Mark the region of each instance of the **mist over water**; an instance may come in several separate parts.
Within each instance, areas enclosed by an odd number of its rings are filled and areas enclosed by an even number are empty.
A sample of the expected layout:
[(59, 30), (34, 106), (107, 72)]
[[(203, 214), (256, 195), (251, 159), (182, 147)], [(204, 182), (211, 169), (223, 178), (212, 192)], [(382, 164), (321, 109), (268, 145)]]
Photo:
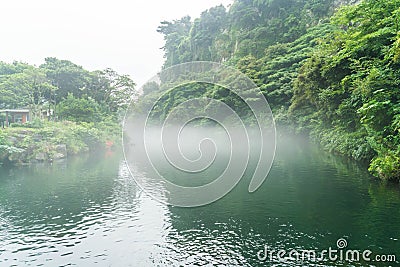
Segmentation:
[[(204, 205), (216, 200), (230, 191), (239, 181), (245, 173), (254, 177), (257, 168), (269, 168), (272, 163), (275, 151), (275, 131), (262, 131), (256, 128), (246, 129), (239, 127), (223, 125), (206, 126), (186, 124), (183, 128), (177, 125), (171, 125), (160, 127), (153, 126), (144, 129), (138, 125), (141, 123), (137, 120), (124, 129), (124, 146), (126, 159), (133, 176), (144, 189), (160, 201), (174, 204), (189, 201), (190, 205)], [(150, 175), (143, 177), (134, 173), (138, 169), (145, 169)], [(165, 190), (155, 192), (154, 187), (156, 183)], [(265, 179), (268, 173), (266, 171), (260, 179)], [(263, 154), (264, 163), (258, 162)], [(255, 161), (257, 164), (248, 164)]]
[[(164, 203), (182, 207), (195, 207), (209, 204), (221, 198), (234, 188), (248, 169), (250, 156), (257, 160), (248, 189), (249, 193), (256, 191), (265, 180), (272, 165), (275, 151), (275, 125), (271, 109), (262, 92), (252, 80), (238, 70), (215, 62), (198, 61), (179, 64), (163, 70), (150, 80), (152, 90), (143, 90), (144, 94), (128, 108), (124, 121), (123, 133), (125, 158), (136, 182), (156, 199)], [(144, 164), (146, 169), (150, 172), (151, 181), (134, 174), (139, 158)], [(158, 183), (164, 185), (165, 191), (153, 193), (153, 187), (149, 183)], [(158, 182), (153, 179), (158, 178)]]

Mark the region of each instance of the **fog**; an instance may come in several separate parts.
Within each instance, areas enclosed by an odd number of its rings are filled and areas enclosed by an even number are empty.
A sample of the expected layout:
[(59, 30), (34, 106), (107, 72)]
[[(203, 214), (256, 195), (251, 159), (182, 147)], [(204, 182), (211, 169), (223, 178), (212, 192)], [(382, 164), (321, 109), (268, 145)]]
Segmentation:
[(272, 164), (275, 152), (275, 132), (274, 128), (267, 129), (239, 127), (235, 125), (200, 126), (196, 125), (167, 125), (163, 127), (146, 127), (144, 120), (127, 120), (124, 126), (124, 149), (126, 160), (134, 178), (145, 191), (154, 192), (154, 188), (164, 188), (158, 191), (157, 199), (170, 204), (181, 206), (194, 206), (206, 204), (219, 198), (230, 191), (240, 180), (244, 175), (252, 177), (249, 187), (249, 191), (255, 191), (264, 181)]

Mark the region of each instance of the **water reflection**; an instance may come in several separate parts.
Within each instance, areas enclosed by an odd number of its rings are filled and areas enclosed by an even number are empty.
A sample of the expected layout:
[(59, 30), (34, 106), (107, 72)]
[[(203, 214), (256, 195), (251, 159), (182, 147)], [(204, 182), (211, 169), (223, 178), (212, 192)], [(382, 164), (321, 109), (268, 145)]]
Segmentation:
[[(300, 138), (281, 138), (274, 165), (268, 178), (261, 188), (251, 195), (247, 190), (250, 177), (244, 177), (235, 189), (219, 201), (207, 206), (191, 209), (171, 207), (159, 203), (140, 191), (130, 176), (120, 153), (112, 155), (89, 155), (50, 165), (38, 165), (13, 168), (0, 168), (0, 266), (64, 266), (68, 265), (87, 266), (183, 266), (202, 265), (207, 266), (265, 266), (274, 264), (257, 260), (257, 252), (266, 245), (275, 249), (315, 249), (320, 250), (335, 247), (337, 238), (345, 237), (352, 249), (370, 249), (375, 253), (396, 254), (400, 249), (400, 209), (400, 194), (398, 185), (386, 185), (371, 178), (365, 170), (353, 162), (321, 151)], [(321, 262), (313, 266), (349, 266), (347, 262)], [(138, 163), (137, 174), (146, 175), (146, 168)], [(293, 262), (276, 266), (299, 266)], [(353, 263), (354, 266), (362, 266), (366, 263)]]
[(14, 265), (31, 265), (60, 266), (72, 264), (88, 266), (97, 263), (108, 267), (112, 263), (133, 262), (137, 263), (149, 261), (156, 248), (155, 244), (160, 242), (165, 225), (163, 219), (166, 208), (141, 195), (128, 173), (120, 154), (107, 157), (89, 155), (50, 165), (40, 165), (10, 169), (3, 168), (1, 180), (0, 217), (2, 222), (0, 231), (1, 245), (1, 266)]

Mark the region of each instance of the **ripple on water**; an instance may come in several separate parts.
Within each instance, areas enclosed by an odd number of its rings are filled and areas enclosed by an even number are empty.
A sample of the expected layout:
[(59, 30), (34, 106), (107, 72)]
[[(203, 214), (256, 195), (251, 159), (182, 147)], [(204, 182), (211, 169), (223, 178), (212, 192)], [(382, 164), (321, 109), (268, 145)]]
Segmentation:
[[(69, 163), (60, 173), (58, 166), (37, 168), (24, 167), (13, 170), (11, 176), (5, 171), (0, 172), (0, 266), (93, 266), (146, 266), (258, 266), (262, 264), (274, 266), (273, 262), (261, 263), (257, 258), (257, 252), (266, 246), (276, 249), (325, 249), (336, 244), (337, 238), (346, 237), (352, 247), (363, 249), (368, 248), (382, 252), (400, 251), (399, 238), (400, 234), (399, 189), (388, 189), (369, 179), (361, 169), (347, 162), (307, 148), (282, 147), (277, 154), (277, 162), (263, 186), (256, 193), (248, 194), (247, 189), (249, 179), (243, 181), (228, 195), (216, 203), (196, 209), (184, 209), (164, 206), (140, 191), (130, 177), (121, 158), (88, 160)], [(342, 263), (325, 262), (314, 266), (327, 266), (346, 265)], [(298, 266), (293, 262), (288, 262), (285, 266)]]

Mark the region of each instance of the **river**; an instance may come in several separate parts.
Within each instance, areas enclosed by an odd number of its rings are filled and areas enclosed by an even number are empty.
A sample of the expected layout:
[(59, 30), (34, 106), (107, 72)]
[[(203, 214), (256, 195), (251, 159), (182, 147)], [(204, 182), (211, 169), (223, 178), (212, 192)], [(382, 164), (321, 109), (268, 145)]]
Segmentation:
[[(161, 204), (140, 190), (128, 173), (122, 153), (116, 152), (82, 156), (51, 164), (38, 164), (29, 166), (0, 168), (0, 266), (332, 266), (399, 266), (400, 254), (400, 191), (398, 185), (386, 184), (370, 176), (364, 167), (354, 162), (322, 151), (302, 137), (279, 137), (275, 160), (269, 176), (260, 189), (250, 195), (247, 190), (250, 179), (245, 177), (228, 195), (214, 203), (199, 208), (178, 208)], [(348, 243), (344, 249), (371, 250), (371, 259), (376, 255), (396, 255), (397, 261), (392, 263), (368, 262), (364, 260), (350, 262), (345, 259), (307, 259), (302, 263), (294, 259), (286, 259), (283, 263), (265, 256), (265, 249), (291, 251), (314, 250), (318, 252), (332, 248), (337, 249), (339, 239)]]

